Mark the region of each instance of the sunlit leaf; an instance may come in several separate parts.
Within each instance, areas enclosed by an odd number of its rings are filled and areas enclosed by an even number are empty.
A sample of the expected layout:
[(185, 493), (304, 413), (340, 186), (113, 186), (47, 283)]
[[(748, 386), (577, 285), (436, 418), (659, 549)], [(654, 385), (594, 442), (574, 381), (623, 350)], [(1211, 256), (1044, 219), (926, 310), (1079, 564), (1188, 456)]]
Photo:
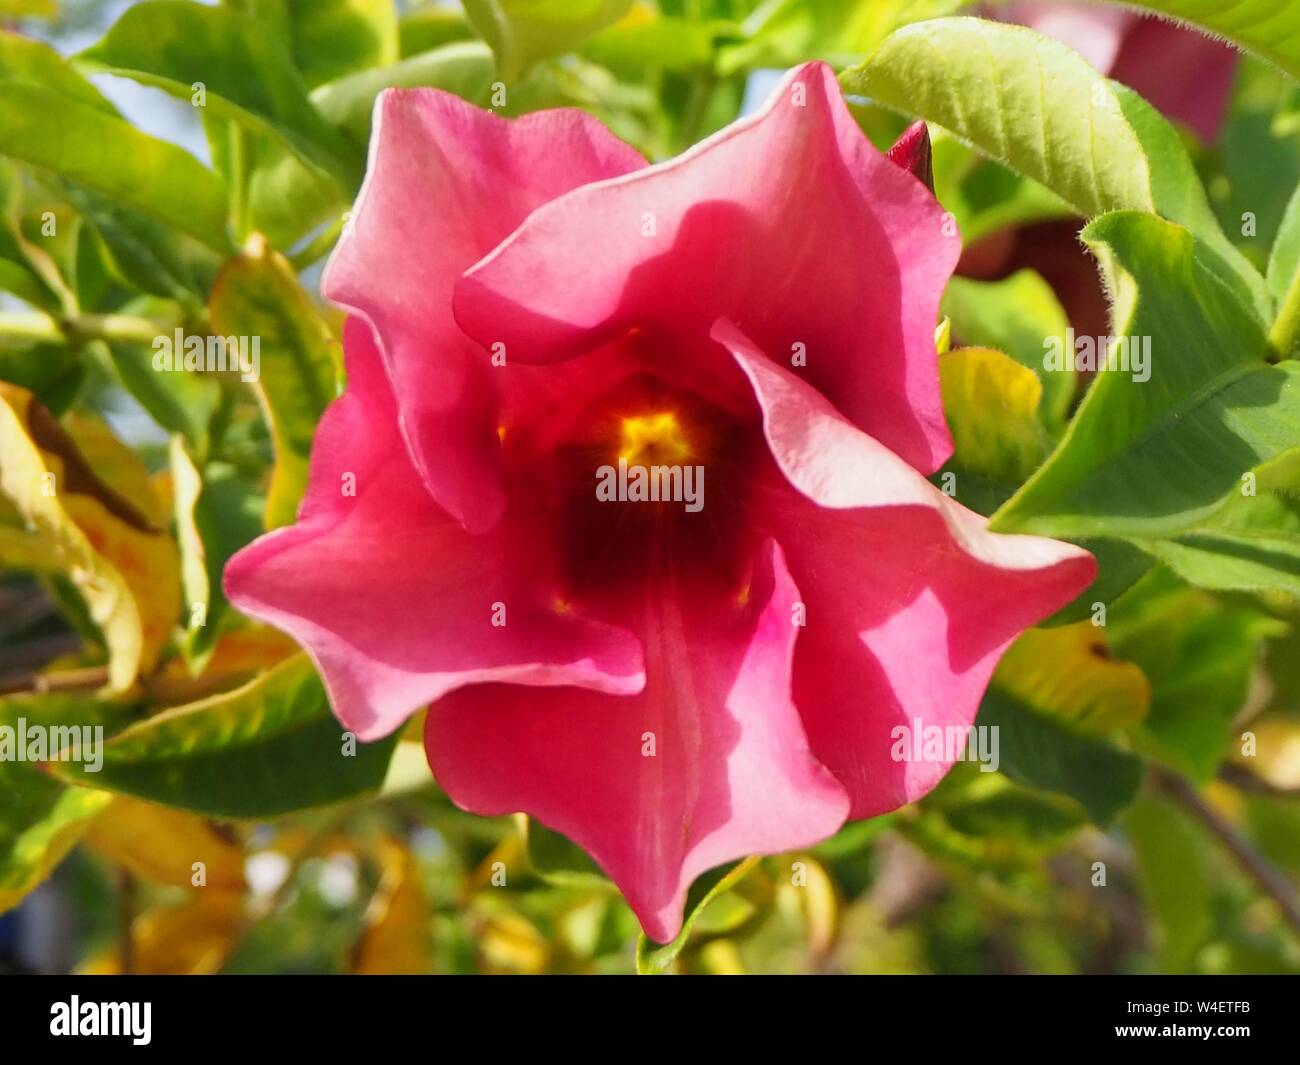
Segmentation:
[(320, 115), (308, 100), (306, 87), (279, 40), (261, 30), (254, 20), (231, 8), (209, 6), (184, 0), (145, 0), (128, 8), (99, 42), (76, 57), (87, 68), (127, 77), (162, 89), (186, 102), (194, 102), (197, 91), (213, 113), (249, 123), (261, 131), (277, 133), (305, 160), (332, 175), (346, 187), (355, 187), (363, 167), (357, 153)]
[(630, 7), (632, 0), (465, 0), (464, 7), (471, 22), (496, 55), (501, 76), (508, 81), (516, 79), (535, 61), (571, 50), (586, 37), (620, 19)]
[(1057, 450), (1022, 489), (992, 519), (994, 529), (1065, 536), (1126, 535), (1152, 537), (1179, 533), (1211, 515), (1247, 472), (1297, 447), (1300, 436), (1300, 363), (1269, 364), (1264, 339), (1264, 325), (1210, 264), (1216, 256), (1182, 227), (1150, 215), (1123, 212), (1100, 218), (1083, 235), (1103, 263), (1115, 305), (1114, 336), (1137, 339), (1114, 351), (1116, 368), (1099, 373)]
[(1078, 52), (1026, 28), (971, 18), (943, 18), (908, 26), (896, 32), (861, 65), (841, 76), (846, 91), (863, 94), (888, 107), (938, 123), (1017, 172), (1037, 180), (1090, 218), (1111, 211), (1155, 212), (1182, 224), (1220, 255), (1222, 271), (1248, 294), (1250, 302), (1262, 315), (1268, 303), (1262, 277), (1225, 237), (1209, 206), (1206, 195), (1174, 128), (1134, 92), (1101, 77)]
[(236, 690), (167, 710), (122, 732), (105, 746), (103, 769), (91, 775), (72, 762), (50, 767), (56, 774), (66, 779), (217, 817), (255, 818), (351, 799), (374, 792), (382, 782), (396, 737), (367, 745), (348, 738), (332, 716), (322, 684), (306, 656), (297, 656)]
[(218, 177), (181, 149), (143, 133), (128, 123), (92, 105), (79, 102), (46, 88), (0, 79), (0, 145), (6, 155), (53, 171), (154, 216), (221, 252), (229, 246), (226, 226), (227, 204), (224, 190)]

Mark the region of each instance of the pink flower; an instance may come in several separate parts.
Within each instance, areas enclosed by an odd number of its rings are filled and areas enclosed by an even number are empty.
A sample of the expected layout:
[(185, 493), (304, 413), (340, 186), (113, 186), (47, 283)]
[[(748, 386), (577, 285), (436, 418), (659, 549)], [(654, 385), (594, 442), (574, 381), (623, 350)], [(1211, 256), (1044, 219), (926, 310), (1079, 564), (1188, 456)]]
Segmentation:
[(1199, 32), (1140, 13), (1093, 4), (1020, 0), (996, 11), (999, 18), (1027, 25), (1076, 49), (1101, 73), (1131, 87), (1167, 116), (1185, 124), (1207, 143), (1215, 141), (1226, 114), (1236, 71), (1236, 50)]
[[(388, 91), (380, 99), (366, 185), (324, 281), (326, 296), (347, 310), (348, 388), (317, 429), (310, 486), (296, 525), (263, 537), (230, 561), (225, 586), (238, 607), (293, 634), (313, 655), (341, 722), (365, 740), (389, 734), (428, 703), (426, 746), (434, 776), (461, 807), (489, 816), (524, 810), (581, 844), (621, 887), (650, 936), (665, 941), (679, 931), (686, 888), (699, 873), (740, 856), (809, 847), (850, 819), (875, 816), (924, 795), (949, 764), (892, 760), (894, 726), (970, 725), (997, 658), (1020, 631), (1069, 601), (1093, 579), (1093, 559), (1077, 547), (1036, 537), (1000, 536), (925, 480), (952, 451), (940, 403), (933, 336), (939, 299), (961, 247), (927, 188), (872, 148), (849, 115), (829, 68), (813, 63), (790, 74), (767, 107), (666, 164), (651, 167), (585, 114), (554, 110), (507, 122), (439, 91)], [(623, 470), (676, 467), (680, 499), (656, 502), (598, 499), (598, 484), (623, 458)], [(685, 486), (694, 469), (704, 493), (694, 509)]]

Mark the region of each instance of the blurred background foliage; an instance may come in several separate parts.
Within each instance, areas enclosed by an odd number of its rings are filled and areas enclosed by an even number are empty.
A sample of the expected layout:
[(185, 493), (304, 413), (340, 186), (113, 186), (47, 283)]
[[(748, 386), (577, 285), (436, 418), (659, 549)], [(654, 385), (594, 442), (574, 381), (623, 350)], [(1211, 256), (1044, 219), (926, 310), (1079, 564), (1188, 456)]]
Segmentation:
[[(480, 819), (457, 810), (428, 778), (419, 723), (337, 767), (338, 732), (315, 674), (291, 641), (236, 614), (220, 594), (223, 561), (259, 533), (294, 520), (317, 418), (340, 387), (339, 314), (321, 304), (315, 286), (362, 176), (373, 99), (384, 86), (434, 85), (509, 115), (558, 105), (586, 108), (653, 160), (667, 158), (756, 106), (783, 67), (814, 57), (853, 68), (902, 25), (976, 7), (942, 0), (468, 0), (462, 5), (391, 0), (232, 0), (215, 6), (163, 0), (0, 0), (0, 630), (0, 721), (101, 724), (115, 740), (101, 774), (0, 761), (0, 967), (17, 971), (254, 972), (1300, 972), (1300, 609), (1300, 520), (1295, 463), (1270, 466), (1265, 577), (1202, 579), (1204, 541), (1079, 536), (1103, 561), (1099, 589), (1015, 645), (1000, 668), (979, 720), (1001, 728), (1001, 773), (959, 765), (926, 801), (844, 831), (807, 853), (752, 859), (697, 883), (682, 939), (664, 949), (643, 941), (623, 900), (573, 844), (526, 818)], [(1108, 330), (1096, 265), (1076, 239), (1083, 214), (1060, 195), (933, 127), (936, 189), (967, 242), (962, 266), (944, 302), (951, 345), (940, 366), (966, 504), (990, 514), (1045, 460), (1077, 410), (1088, 376), (1041, 371), (1044, 337)], [(1213, 144), (1179, 133), (1229, 241), (1260, 271), (1300, 220), (1300, 93), (1276, 66), (1243, 56), (1225, 123)], [(151, 370), (152, 340), (175, 331), (262, 337), (262, 378)], [(866, 134), (884, 149), (909, 121), (854, 91), (849, 100)], [(62, 489), (54, 498), (30, 488), (51, 472)]]

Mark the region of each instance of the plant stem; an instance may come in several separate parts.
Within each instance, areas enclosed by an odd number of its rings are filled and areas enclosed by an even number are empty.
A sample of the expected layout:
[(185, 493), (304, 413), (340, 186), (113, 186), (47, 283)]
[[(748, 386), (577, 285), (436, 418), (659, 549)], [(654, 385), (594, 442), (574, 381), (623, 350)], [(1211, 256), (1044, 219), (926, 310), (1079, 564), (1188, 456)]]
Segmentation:
[(34, 673), (0, 685), (0, 695), (23, 694), (38, 694), (98, 689), (108, 682), (108, 670), (106, 666), (94, 666), (48, 674)]
[(45, 342), (61, 342), (64, 336), (56, 320), (40, 311), (0, 311), (0, 336)]
[(0, 337), (4, 337), (53, 343), (67, 342), (79, 345), (92, 340), (118, 341), (149, 344), (159, 335), (169, 334), (180, 324), (179, 320), (151, 319), (133, 315), (111, 314), (83, 314), (61, 321), (40, 311), (0, 311)]
[(1219, 769), (1219, 779), (1243, 792), (1274, 798), (1300, 798), (1300, 788), (1278, 786), (1257, 775), (1242, 765), (1234, 763), (1226, 763)]
[(1191, 783), (1182, 777), (1152, 766), (1149, 776), (1154, 784), (1192, 816), (1217, 839), (1263, 891), (1275, 901), (1286, 923), (1296, 935), (1300, 937), (1300, 904), (1297, 899), (1294, 885), (1276, 869), (1243, 837), (1203, 800)]

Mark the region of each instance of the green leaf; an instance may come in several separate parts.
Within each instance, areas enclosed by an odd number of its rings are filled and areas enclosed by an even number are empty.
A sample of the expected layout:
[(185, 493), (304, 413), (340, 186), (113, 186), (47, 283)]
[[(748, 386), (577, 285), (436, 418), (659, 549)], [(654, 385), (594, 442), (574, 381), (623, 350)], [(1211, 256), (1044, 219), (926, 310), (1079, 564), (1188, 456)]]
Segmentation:
[(1039, 791), (1016, 784), (1003, 775), (995, 773), (984, 774), (976, 771), (962, 787), (947, 791), (935, 792), (925, 805), (942, 811), (949, 825), (964, 835), (991, 838), (1005, 842), (1017, 842), (1033, 847), (1055, 847), (1087, 822), (1086, 813), (1075, 800), (1060, 794)]
[(1259, 495), (1233, 498), (1220, 512), (1191, 531), (1172, 540), (1134, 541), (1189, 583), (1212, 590), (1259, 592), (1276, 589), (1300, 598), (1300, 498), (1268, 491)]
[(212, 650), (227, 608), (221, 576), (226, 562), (234, 553), (260, 535), (264, 501), (250, 491), (229, 466), (212, 463), (201, 476), (181, 437), (173, 436), (170, 448), (170, 466), (174, 486), (175, 516), (182, 563), (182, 579), (188, 619), (187, 655), (200, 661)]
[(189, 234), (219, 252), (229, 248), (226, 226), (227, 205), (224, 188), (217, 176), (181, 149), (140, 132), (128, 123), (95, 107), (48, 89), (0, 79), (0, 150), (13, 158), (54, 171), (153, 216)]
[(570, 51), (587, 37), (619, 20), (630, 9), (632, 0), (464, 0), (465, 11), (472, 24), (496, 55), (501, 76), (507, 81), (516, 79), (538, 60)]
[(0, 30), (0, 78), (25, 83), (57, 92), (73, 100), (91, 106), (117, 118), (118, 112), (96, 87), (71, 66), (58, 52), (44, 43), (14, 32)]
[(1277, 304), (1277, 316), (1269, 335), (1270, 348), (1274, 357), (1283, 358), (1300, 355), (1300, 186), (1298, 186), (1284, 217), (1269, 260), (1267, 282)]
[(1173, 803), (1162, 796), (1144, 797), (1127, 812), (1123, 825), (1137, 856), (1142, 893), (1159, 930), (1158, 946), (1162, 968), (1169, 973), (1190, 971), (1196, 953), (1213, 931), (1209, 863), (1205, 839)]
[(480, 41), (467, 41), (448, 44), (428, 52), (412, 56), (392, 65), (362, 71), (319, 88), (313, 92), (312, 99), (323, 115), (361, 144), (368, 143), (374, 102), (381, 91), (391, 87), (411, 88), (424, 86), (443, 89), (470, 101), (485, 104), (495, 75), (495, 66), (490, 50)]
[(303, 289), (288, 262), (259, 239), (225, 265), (214, 286), (209, 307), (213, 331), (222, 336), (258, 338), (260, 354), (259, 378), (252, 383), (269, 421), (275, 452), (275, 464), (267, 499), (266, 524), (269, 529), (293, 522), (307, 479), (313, 435), (321, 414), (336, 394), (340, 357), (339, 345), (323, 316)]
[(1065, 536), (1116, 535), (1153, 538), (1181, 533), (1210, 515), (1241, 482), (1242, 475), (1296, 447), (1300, 439), (1300, 363), (1268, 364), (1263, 325), (1212, 265), (1213, 253), (1183, 228), (1150, 215), (1117, 212), (1089, 224), (1083, 237), (1101, 260), (1115, 307), (1114, 335), (1149, 340), (1148, 381), (1120, 368), (1099, 373), (1057, 450), (1018, 493), (991, 519), (994, 529)]
[(560, 833), (550, 829), (532, 817), (520, 814), (530, 867), (537, 875), (549, 883), (559, 886), (576, 886), (581, 887), (598, 886), (612, 889), (611, 883), (598, 866), (579, 846)]
[(1223, 235), (1177, 132), (1149, 105), (1128, 88), (1100, 77), (1088, 62), (1067, 46), (1022, 27), (969, 18), (943, 18), (906, 27), (893, 34), (866, 62), (840, 76), (846, 91), (865, 95), (888, 107), (938, 123), (1013, 170), (1041, 182), (1088, 218), (1113, 211), (1154, 212), (1182, 224), (1220, 253), (1224, 271), (1233, 274), (1263, 316), (1268, 303), (1262, 277)]
[(580, 46), (580, 52), (586, 58), (619, 71), (635, 72), (650, 68), (680, 71), (690, 71), (709, 67), (713, 58), (715, 37), (734, 28), (726, 23), (703, 23), (686, 18), (663, 15), (648, 7), (636, 6), (627, 18), (590, 38)]
[(59, 7), (59, 0), (0, 0), (0, 14), (9, 17), (42, 17), (51, 18), (57, 15)]
[(393, 0), (288, 0), (287, 7), (294, 63), (309, 86), (314, 86), (362, 69), (394, 63), (399, 57), (397, 6)]
[(1063, 427), (1075, 392), (1076, 376), (1072, 365), (1061, 369), (1048, 369), (1045, 364), (1046, 342), (1055, 337), (1064, 341), (1069, 325), (1065, 312), (1050, 286), (1039, 274), (1031, 270), (1021, 270), (1000, 281), (978, 281), (960, 277), (952, 277), (944, 297), (941, 313), (949, 317), (958, 343), (1000, 350), (1033, 371), (1041, 379), (1043, 391), (1042, 413), (1044, 422), (1053, 429)]
[(1085, 736), (1033, 710), (998, 688), (990, 687), (981, 705), (977, 725), (998, 728), (999, 770), (1012, 779), (1031, 788), (1068, 795), (1080, 803), (1095, 823), (1104, 826), (1135, 799), (1143, 777), (1143, 766), (1136, 757), (1100, 739)]
[(741, 27), (746, 39), (721, 51), (718, 67), (723, 75), (756, 67), (788, 67), (815, 57), (838, 67), (857, 61), (893, 31), (912, 22), (950, 14), (962, 7), (966, 0), (872, 0), (868, 3), (845, 0), (777, 0), (761, 5)]
[(999, 663), (991, 684), (999, 690), (1035, 712), (1084, 735), (1103, 736), (1141, 722), (1148, 714), (1151, 701), (1151, 684), (1136, 664), (1114, 658), (1104, 627), (1087, 622), (1048, 629), (1031, 627), (1012, 644)]
[(403, 15), (399, 21), (400, 56), (405, 57), (435, 49), (449, 43), (473, 38), (474, 32), (462, 11), (451, 7), (424, 5)]
[(126, 206), (90, 189), (69, 186), (66, 190), (67, 199), (89, 223), (102, 241), (119, 276), (128, 283), (146, 293), (191, 304), (201, 302), (215, 269), (215, 257), (203, 258), (196, 253), (197, 245), (185, 246), (169, 228), (143, 212)]
[(1067, 624), (1091, 618), (1098, 603), (1108, 607), (1123, 595), (1152, 568), (1154, 563), (1148, 553), (1132, 543), (1119, 539), (1082, 537), (1072, 539), (1076, 544), (1092, 553), (1098, 562), (1098, 575), (1095, 581), (1071, 603), (1040, 624), (1045, 627)]
[(216, 817), (260, 818), (361, 797), (380, 788), (397, 736), (369, 744), (356, 743), (353, 755), (346, 752), (344, 732), (331, 713), (323, 687), (307, 656), (299, 654), (236, 690), (161, 712), (122, 731), (104, 746), (102, 769), (90, 774), (77, 762), (52, 763), (49, 770), (62, 779)]
[(169, 432), (182, 434), (198, 451), (203, 452), (208, 447), (210, 422), (219, 405), (221, 388), (216, 380), (185, 370), (157, 371), (152, 366), (152, 350), (128, 344), (114, 343), (108, 346), (109, 363), (122, 385), (135, 398), (158, 425)]
[(1270, 255), (1267, 277), (1270, 292), (1280, 305), (1300, 275), (1300, 186), (1290, 200)]
[(147, 0), (129, 7), (98, 43), (77, 56), (82, 65), (160, 88), (179, 98), (193, 103), (200, 89), (212, 113), (240, 121), (264, 132), (278, 134), (301, 158), (329, 173), (347, 189), (358, 185), (362, 169), (362, 157), (319, 114), (308, 99), (306, 87), (280, 42), (252, 19), (230, 8), (208, 6), (183, 0)]
[(1300, 79), (1300, 10), (1295, 4), (1275, 0), (1132, 0), (1123, 0), (1123, 6), (1140, 8), (1205, 28), (1268, 60), (1295, 78)]
[(1202, 783), (1212, 777), (1226, 753), (1232, 720), (1245, 704), (1253, 670), (1260, 659), (1265, 638), (1285, 634), (1287, 627), (1252, 605), (1223, 603), (1210, 593), (1187, 588), (1157, 569), (1111, 612), (1108, 629), (1114, 653), (1140, 667), (1151, 683), (1151, 710), (1133, 735), (1138, 748)]
[[(48, 694), (13, 696), (0, 700), (0, 726), (6, 733), (0, 744), (15, 744), (0, 761), (0, 791), (5, 797), (0, 806), (0, 913), (12, 908), (47, 876), (75, 844), (92, 819), (112, 800), (109, 795), (81, 788), (71, 788), (42, 772), (36, 763), (18, 759), (18, 729), (43, 730), (47, 759), (50, 738), (61, 735), (52, 730), (99, 726), (109, 736), (127, 720), (133, 711), (126, 705), (101, 702), (82, 694)], [(93, 765), (90, 749), (83, 745), (81, 755)], [(79, 743), (88, 737), (86, 733), (79, 733)]]
[(638, 941), (636, 956), (637, 973), (643, 975), (657, 975), (663, 973), (684, 948), (696, 924), (710, 904), (724, 895), (756, 867), (760, 860), (760, 856), (752, 856), (731, 867), (714, 870), (698, 879), (689, 891), (686, 906), (686, 915), (682, 928), (677, 937), (667, 944), (656, 946), (642, 933)]
[(320, 171), (304, 163), (277, 138), (260, 136), (246, 130), (238, 130), (246, 143), (247, 177), (244, 232), (262, 232), (274, 247), (287, 248), (315, 228), (341, 215), (348, 208), (348, 200), (336, 182)]

